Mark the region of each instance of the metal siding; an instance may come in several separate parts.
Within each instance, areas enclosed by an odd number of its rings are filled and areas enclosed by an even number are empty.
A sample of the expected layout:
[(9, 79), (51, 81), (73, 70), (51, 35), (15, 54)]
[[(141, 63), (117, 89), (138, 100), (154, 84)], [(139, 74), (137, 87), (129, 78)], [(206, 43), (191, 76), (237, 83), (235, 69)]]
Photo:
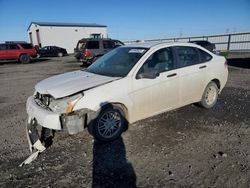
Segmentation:
[(29, 29), (27, 33), (32, 32), (33, 41), (34, 45), (37, 45), (36, 29), (39, 29), (40, 37), (41, 42), (42, 46), (48, 46), (53, 45), (65, 48), (66, 49), (68, 53), (73, 53), (77, 43), (79, 39), (91, 37), (89, 36), (94, 33), (99, 33), (104, 37), (102, 38), (107, 38), (107, 28), (105, 27), (63, 27), (43, 26), (39, 26), (38, 24), (36, 28), (35, 25), (36, 24), (32, 24)]
[[(191, 37), (173, 38), (159, 39), (145, 40), (145, 42), (153, 41), (158, 42), (156, 41), (173, 42), (177, 41), (184, 42), (199, 40), (207, 40), (210, 42), (215, 44), (216, 45), (216, 49), (219, 50), (226, 51), (224, 50), (241, 51), (249, 51), (250, 49), (250, 32), (247, 32), (243, 33), (236, 33), (217, 35), (199, 36), (195, 37)], [(129, 43), (132, 43), (137, 41), (129, 41)]]

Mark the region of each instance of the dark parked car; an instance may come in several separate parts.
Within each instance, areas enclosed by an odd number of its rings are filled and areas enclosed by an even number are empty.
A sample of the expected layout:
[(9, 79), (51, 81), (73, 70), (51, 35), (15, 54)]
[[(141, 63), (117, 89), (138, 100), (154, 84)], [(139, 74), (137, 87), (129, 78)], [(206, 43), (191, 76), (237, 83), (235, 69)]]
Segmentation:
[(194, 43), (203, 47), (208, 50), (212, 52), (215, 52), (216, 47), (214, 46), (216, 45), (208, 41), (202, 40), (198, 40), (196, 41), (191, 41), (189, 42)]
[(74, 49), (75, 53), (75, 57), (78, 61), (82, 61), (84, 65), (88, 64), (87, 65), (91, 64), (97, 59), (111, 50), (117, 47), (124, 45), (125, 44), (118, 40), (116, 40), (105, 38), (86, 38), (78, 41), (76, 48)]
[(35, 48), (30, 44), (25, 42), (6, 42), (0, 44), (0, 60), (17, 60), (22, 63), (29, 63), (31, 59), (37, 56), (37, 52)]
[(56, 57), (61, 57), (65, 55), (67, 55), (67, 53), (66, 49), (60, 47), (54, 46), (45, 46), (41, 48), (40, 48), (37, 53), (37, 57), (53, 57), (58, 56)]

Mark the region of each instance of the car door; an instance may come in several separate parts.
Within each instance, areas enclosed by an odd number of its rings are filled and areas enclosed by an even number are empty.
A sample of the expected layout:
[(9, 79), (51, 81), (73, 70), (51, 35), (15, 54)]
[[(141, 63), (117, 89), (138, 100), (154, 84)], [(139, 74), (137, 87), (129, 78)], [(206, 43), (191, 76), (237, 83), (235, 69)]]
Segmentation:
[(48, 47), (46, 46), (39, 49), (39, 51), (40, 55), (44, 56), (48, 56)]
[(7, 59), (8, 58), (7, 55), (7, 48), (6, 44), (0, 44), (0, 59)]
[[(179, 103), (179, 77), (177, 73), (175, 62), (172, 50), (171, 48), (162, 48), (153, 53), (144, 63), (139, 70), (136, 75), (133, 81), (132, 88), (132, 92), (129, 94), (133, 102), (133, 114), (135, 121), (175, 108)], [(149, 78), (143, 77), (143, 75), (151, 71), (156, 71), (157, 73), (155, 77)]]
[(48, 46), (47, 48), (47, 52), (48, 56), (53, 57), (54, 55), (53, 47), (52, 46)]
[(199, 53), (198, 49), (194, 47), (184, 46), (176, 46), (178, 47), (174, 47), (175, 53), (178, 60), (178, 72), (180, 79), (180, 106), (182, 106), (196, 102), (200, 101), (201, 98), (203, 93), (206, 76), (207, 62), (204, 62), (204, 63), (200, 61)]
[(50, 51), (49, 49), (50, 56), (53, 56), (51, 57), (56, 56), (57, 56), (57, 54), (56, 50), (54, 46), (50, 46)]
[(19, 57), (19, 53), (20, 55), (19, 51), (20, 49), (18, 45), (16, 44), (8, 44), (7, 47), (8, 51), (7, 49), (7, 55), (9, 59), (18, 59)]

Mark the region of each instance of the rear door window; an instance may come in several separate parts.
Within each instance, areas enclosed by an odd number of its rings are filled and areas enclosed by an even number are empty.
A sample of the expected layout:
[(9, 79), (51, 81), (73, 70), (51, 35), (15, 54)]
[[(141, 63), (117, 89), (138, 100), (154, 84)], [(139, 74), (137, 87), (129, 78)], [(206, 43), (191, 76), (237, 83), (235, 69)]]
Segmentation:
[(86, 41), (79, 41), (77, 45), (77, 49), (79, 50), (83, 50), (84, 49), (86, 45)]
[(174, 59), (173, 55), (172, 50), (171, 48), (163, 48), (153, 53), (146, 61), (140, 69), (137, 74), (153, 71), (152, 70), (158, 71), (156, 72), (161, 73), (167, 71), (172, 70), (175, 68), (174, 65)]
[(113, 49), (115, 46), (114, 42), (112, 41), (103, 41), (103, 48), (106, 49)]
[(200, 56), (200, 62), (202, 63), (210, 61), (212, 58), (212, 56), (206, 52), (200, 49), (198, 49)]
[(0, 44), (0, 50), (6, 50), (7, 48), (8, 47), (4, 44)]
[(34, 47), (30, 44), (19, 44), (23, 47), (21, 48), (28, 49), (32, 49)]
[(87, 49), (99, 49), (99, 41), (89, 41), (86, 46)]
[(175, 47), (176, 53), (178, 59), (178, 63), (180, 68), (183, 67), (189, 66), (193, 65), (198, 64), (200, 63), (199, 59), (199, 55), (197, 50), (195, 48), (191, 47), (181, 46), (177, 46), (179, 47)]
[(20, 48), (15, 44), (9, 44), (8, 47), (8, 49), (12, 50), (16, 50)]

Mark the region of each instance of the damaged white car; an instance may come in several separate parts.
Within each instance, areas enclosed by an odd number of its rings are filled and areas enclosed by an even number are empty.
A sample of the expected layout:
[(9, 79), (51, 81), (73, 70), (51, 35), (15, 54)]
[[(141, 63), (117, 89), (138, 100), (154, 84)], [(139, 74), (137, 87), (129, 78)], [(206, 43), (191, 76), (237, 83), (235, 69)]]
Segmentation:
[[(29, 140), (31, 152), (34, 149), (41, 151), (45, 149), (41, 143), (44, 142), (53, 136), (53, 131), (66, 131), (70, 134), (78, 133), (87, 126), (94, 138), (103, 141), (111, 141), (119, 137), (128, 124), (160, 113), (181, 107), (188, 104), (197, 103), (206, 108), (210, 108), (214, 106), (217, 100), (218, 95), (226, 84), (228, 73), (227, 66), (225, 58), (212, 53), (198, 45), (187, 43), (138, 43), (117, 48), (106, 54), (85, 70), (81, 70), (67, 73), (51, 77), (40, 82), (35, 87), (35, 94), (27, 99), (27, 111), (29, 119), (27, 127), (27, 135)], [(38, 126), (42, 126), (42, 136), (38, 131)]]

